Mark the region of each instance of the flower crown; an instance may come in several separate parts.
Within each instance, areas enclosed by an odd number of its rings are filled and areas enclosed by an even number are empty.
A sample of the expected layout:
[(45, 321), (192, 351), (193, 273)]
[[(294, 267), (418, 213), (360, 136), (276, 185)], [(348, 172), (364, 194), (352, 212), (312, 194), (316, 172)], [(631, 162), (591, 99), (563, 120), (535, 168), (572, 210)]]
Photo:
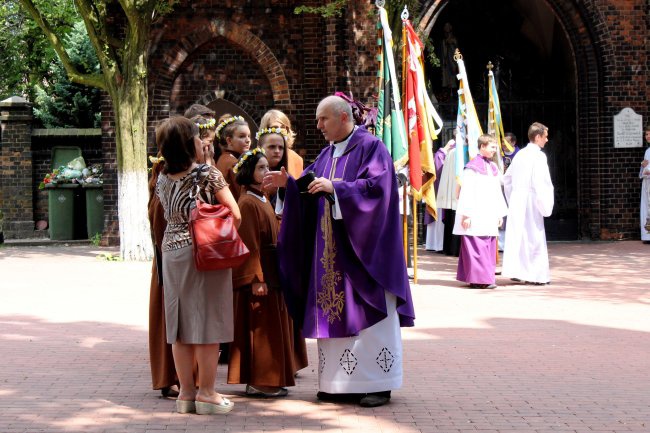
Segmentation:
[(288, 136), (288, 134), (285, 130), (285, 129), (278, 127), (274, 127), (272, 128), (265, 128), (258, 130), (255, 136), (255, 137), (258, 142), (260, 138), (264, 135), (271, 134), (273, 133), (282, 135), (285, 140)]
[(200, 130), (203, 129), (209, 129), (215, 126), (216, 122), (217, 121), (213, 118), (209, 118), (211, 119), (206, 119), (206, 123), (200, 124), (201, 123), (196, 123), (196, 125)]
[(226, 119), (220, 122), (215, 131), (216, 137), (220, 139), (220, 134), (221, 130), (227, 126), (229, 124), (234, 122), (238, 120), (243, 121), (245, 121), (243, 117), (241, 116), (234, 116)]
[(261, 148), (257, 147), (242, 154), (237, 163), (233, 168), (233, 173), (238, 173), (238, 172), (247, 159), (258, 153), (263, 153), (261, 154), (265, 156), (265, 151)]
[(165, 161), (164, 157), (160, 156), (160, 157), (153, 156), (149, 156), (149, 161), (153, 164), (155, 164), (160, 163)]

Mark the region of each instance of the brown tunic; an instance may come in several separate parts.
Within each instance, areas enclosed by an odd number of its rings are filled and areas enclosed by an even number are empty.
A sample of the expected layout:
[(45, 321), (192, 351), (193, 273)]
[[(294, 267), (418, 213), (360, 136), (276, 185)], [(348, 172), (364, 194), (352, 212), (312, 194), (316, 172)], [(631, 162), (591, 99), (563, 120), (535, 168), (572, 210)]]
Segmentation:
[(234, 198), (237, 202), (241, 194), (241, 187), (236, 181), (236, 175), (232, 170), (239, 158), (239, 154), (230, 150), (224, 150), (218, 160), (217, 159), (216, 167), (222, 174), (228, 184)]
[[(270, 203), (261, 201), (262, 194), (245, 187), (238, 202), (242, 216), (242, 223), (239, 229), (240, 236), (251, 252), (249, 259), (241, 266), (233, 270), (233, 276), (235, 319), (235, 333), (231, 351), (228, 374), (228, 383), (242, 383), (261, 386), (280, 387), (295, 385), (294, 376), (296, 370), (294, 365), (292, 325), (281, 292), (274, 282), (278, 278), (272, 274), (277, 273), (277, 261), (273, 262), (273, 248), (276, 244), (279, 224)], [(268, 286), (268, 294), (264, 296), (253, 295), (251, 289), (254, 282), (265, 282)]]
[(153, 389), (163, 389), (178, 384), (171, 347), (166, 340), (166, 333), (163, 286), (162, 277), (162, 242), (166, 226), (163, 208), (154, 190), (158, 175), (155, 166), (150, 183), (150, 196), (148, 206), (148, 213), (154, 250), (154, 255), (150, 288), (149, 321), (149, 343), (150, 363)]

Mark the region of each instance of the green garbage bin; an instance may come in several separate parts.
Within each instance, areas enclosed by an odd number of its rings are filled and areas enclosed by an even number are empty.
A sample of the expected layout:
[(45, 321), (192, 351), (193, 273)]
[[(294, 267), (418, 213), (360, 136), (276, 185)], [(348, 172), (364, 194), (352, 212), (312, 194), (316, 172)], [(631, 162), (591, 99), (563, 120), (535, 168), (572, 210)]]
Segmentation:
[(76, 146), (53, 146), (51, 153), (51, 168), (56, 169), (63, 165), (65, 165), (74, 159), (78, 157), (82, 156), (81, 148)]
[(49, 229), (50, 239), (55, 240), (74, 240), (75, 224), (74, 200), (75, 190), (80, 186), (76, 184), (59, 184), (53, 185), (47, 184), (46, 188), (48, 191), (48, 209)]
[(88, 239), (90, 239), (98, 233), (103, 233), (104, 225), (104, 214), (103, 191), (102, 185), (94, 184), (84, 184), (83, 187), (85, 191), (86, 205), (86, 213), (87, 231)]

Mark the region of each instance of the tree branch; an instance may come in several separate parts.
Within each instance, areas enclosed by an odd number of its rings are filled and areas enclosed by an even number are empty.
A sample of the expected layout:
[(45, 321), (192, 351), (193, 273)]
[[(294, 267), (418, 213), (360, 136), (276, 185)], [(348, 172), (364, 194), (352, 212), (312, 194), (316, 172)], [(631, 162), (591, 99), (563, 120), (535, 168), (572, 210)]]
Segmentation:
[(107, 86), (103, 75), (99, 74), (81, 74), (72, 63), (61, 41), (49, 24), (35, 6), (31, 0), (19, 0), (21, 5), (25, 8), (42, 30), (56, 52), (62, 63), (70, 80), (79, 84), (95, 87), (99, 88), (103, 90), (107, 90)]

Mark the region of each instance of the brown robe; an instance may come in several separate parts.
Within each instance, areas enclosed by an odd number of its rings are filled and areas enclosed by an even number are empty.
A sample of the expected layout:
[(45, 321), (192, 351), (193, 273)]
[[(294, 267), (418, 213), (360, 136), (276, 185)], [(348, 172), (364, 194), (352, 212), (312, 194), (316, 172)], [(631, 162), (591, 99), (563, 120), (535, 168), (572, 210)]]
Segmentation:
[(216, 164), (216, 168), (221, 172), (229, 186), (230, 189), (236, 201), (238, 201), (241, 194), (241, 188), (236, 179), (236, 175), (232, 169), (236, 164), (240, 155), (237, 153), (231, 150), (224, 149)]
[(160, 389), (179, 384), (176, 374), (171, 345), (167, 344), (166, 337), (163, 282), (162, 281), (162, 254), (161, 247), (166, 225), (163, 208), (151, 185), (155, 185), (158, 176), (155, 167), (150, 186), (150, 196), (148, 206), (148, 213), (151, 229), (152, 240), (154, 245), (154, 255), (150, 288), (149, 321), (149, 343), (150, 361), (153, 389)]
[[(293, 348), (293, 333), (291, 323), (277, 278), (277, 259), (274, 253), (279, 229), (279, 223), (269, 202), (263, 202), (257, 197), (246, 193), (250, 190), (261, 196), (260, 192), (245, 187), (238, 202), (242, 216), (242, 223), (238, 230), (242, 239), (251, 252), (249, 259), (240, 267), (233, 269), (233, 276), (235, 320), (235, 335), (232, 343), (228, 373), (228, 383), (275, 387), (293, 386), (295, 372)], [(268, 294), (264, 296), (252, 295), (252, 284), (257, 282), (266, 282), (268, 287)]]

